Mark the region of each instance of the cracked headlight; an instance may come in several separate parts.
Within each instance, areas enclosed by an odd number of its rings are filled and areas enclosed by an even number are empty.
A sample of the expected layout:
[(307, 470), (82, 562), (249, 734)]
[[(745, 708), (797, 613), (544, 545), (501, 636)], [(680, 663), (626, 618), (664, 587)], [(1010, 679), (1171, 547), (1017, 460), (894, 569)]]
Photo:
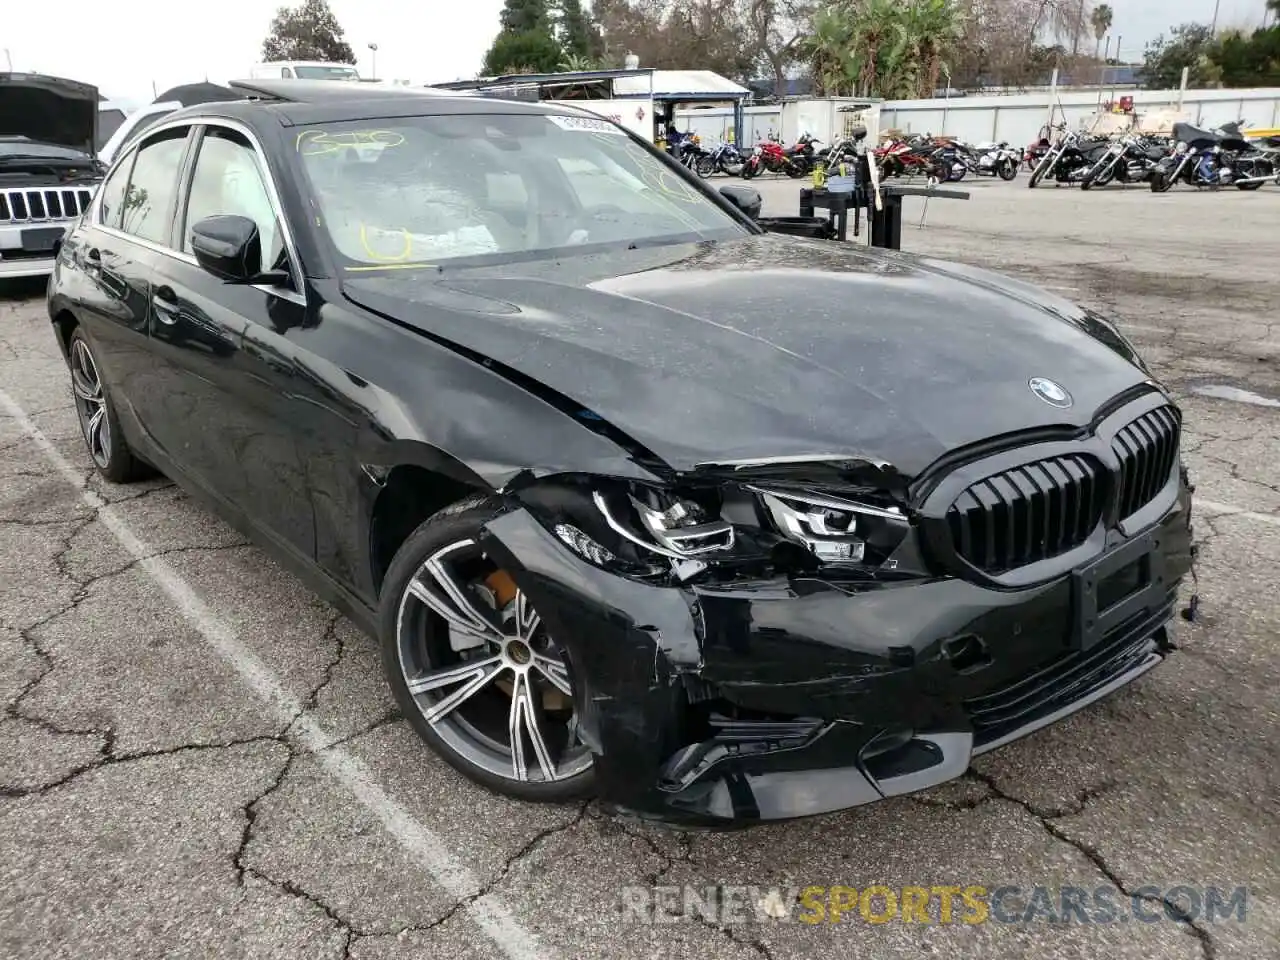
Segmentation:
[(907, 516), (897, 506), (878, 506), (819, 492), (757, 486), (752, 486), (780, 533), (803, 546), (820, 562), (828, 564), (847, 564), (880, 567), (907, 536), (910, 524)]

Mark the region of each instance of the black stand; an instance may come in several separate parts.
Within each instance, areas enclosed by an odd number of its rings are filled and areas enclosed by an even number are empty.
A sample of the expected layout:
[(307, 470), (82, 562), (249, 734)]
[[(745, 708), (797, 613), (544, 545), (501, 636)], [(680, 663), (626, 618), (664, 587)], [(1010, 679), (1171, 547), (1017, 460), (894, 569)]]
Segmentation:
[(852, 193), (831, 193), (825, 189), (804, 188), (800, 192), (799, 213), (801, 217), (813, 217), (815, 209), (826, 209), (834, 226), (837, 240), (847, 241), (848, 212), (852, 208), (855, 219), (854, 237), (859, 236), (860, 210), (866, 206), (870, 228), (870, 246), (900, 250), (902, 235), (902, 198), (906, 196), (918, 196), (948, 199), (969, 199), (970, 195), (967, 191), (934, 188), (881, 185), (882, 209), (875, 209), (874, 192), (866, 182), (857, 185)]

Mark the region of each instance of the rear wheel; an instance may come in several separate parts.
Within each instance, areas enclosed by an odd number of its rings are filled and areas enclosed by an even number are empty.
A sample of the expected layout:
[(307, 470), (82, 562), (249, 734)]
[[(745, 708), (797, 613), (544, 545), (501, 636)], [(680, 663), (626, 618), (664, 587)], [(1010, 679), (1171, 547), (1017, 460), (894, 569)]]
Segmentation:
[(1263, 181), (1255, 181), (1248, 183), (1238, 183), (1235, 185), (1237, 189), (1245, 191), (1250, 191), (1258, 189), (1263, 185)]
[(506, 509), (498, 500), (480, 497), (449, 508), (422, 524), (404, 543), (388, 569), (379, 610), (384, 673), (401, 708), (420, 737), (444, 760), (470, 779), (497, 792), (524, 800), (558, 802), (584, 798), (594, 793), (593, 755), (579, 736), (572, 671), (566, 650), (551, 636), (532, 602), (505, 570), (478, 545), (483, 526)]
[(77, 327), (71, 335), (68, 350), (74, 400), (86, 446), (97, 470), (107, 479), (117, 483), (127, 483), (143, 479), (152, 474), (152, 469), (133, 454), (126, 441), (92, 347), (82, 329)]

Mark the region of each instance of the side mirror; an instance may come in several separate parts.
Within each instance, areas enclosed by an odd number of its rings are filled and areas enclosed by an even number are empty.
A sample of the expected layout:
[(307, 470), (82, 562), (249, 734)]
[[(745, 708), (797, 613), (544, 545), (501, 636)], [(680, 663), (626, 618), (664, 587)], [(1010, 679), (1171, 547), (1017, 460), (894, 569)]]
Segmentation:
[(256, 224), (246, 217), (231, 215), (221, 215), (203, 218), (191, 227), (192, 250), (199, 265), (209, 273), (227, 282), (248, 282), (261, 274), (261, 242)]
[(753, 220), (759, 218), (762, 208), (762, 197), (758, 190), (752, 187), (741, 185), (728, 185), (720, 188), (720, 193), (741, 212)]

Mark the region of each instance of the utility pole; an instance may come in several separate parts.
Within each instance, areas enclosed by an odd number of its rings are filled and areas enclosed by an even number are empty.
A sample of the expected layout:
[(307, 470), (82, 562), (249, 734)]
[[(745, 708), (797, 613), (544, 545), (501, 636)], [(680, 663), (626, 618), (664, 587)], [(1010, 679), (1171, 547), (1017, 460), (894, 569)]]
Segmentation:
[(1220, 4), (1220, 0), (1215, 0), (1214, 12), (1211, 24), (1211, 37), (1216, 36), (1216, 25), (1219, 13)]
[(378, 46), (374, 41), (367, 44), (372, 56), (371, 71), (372, 75), (371, 79), (377, 80), (376, 57)]

